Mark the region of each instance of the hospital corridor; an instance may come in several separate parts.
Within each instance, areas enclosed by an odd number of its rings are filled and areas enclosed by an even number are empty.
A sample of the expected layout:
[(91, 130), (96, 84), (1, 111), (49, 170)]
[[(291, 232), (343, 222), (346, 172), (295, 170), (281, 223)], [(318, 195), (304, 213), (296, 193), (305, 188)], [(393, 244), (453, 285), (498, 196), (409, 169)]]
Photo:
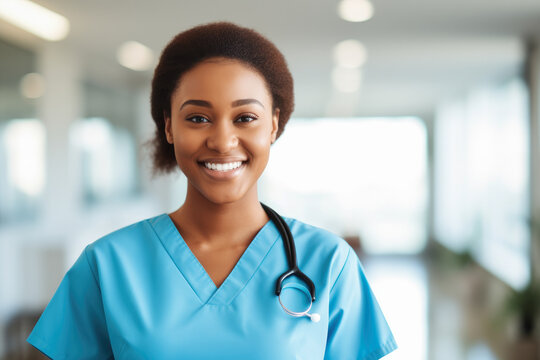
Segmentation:
[[(165, 218), (174, 229), (172, 214), (187, 201), (188, 188), (206, 196), (198, 177), (175, 166), (170, 174), (154, 171), (156, 125), (151, 100), (154, 71), (171, 37), (198, 25), (224, 21), (255, 30), (274, 43), (283, 54), (294, 82), (294, 110), (282, 134), (269, 145), (269, 161), (252, 189), (260, 201), (277, 211), (290, 225), (294, 219), (326, 230), (345, 240), (358, 257), (364, 274), (398, 347), (383, 358), (390, 360), (540, 360), (540, 3), (536, 0), (502, 0), (480, 1), (405, 0), (145, 1), (0, 0), (0, 360), (28, 360), (48, 358), (26, 341), (68, 271), (92, 243), (111, 232), (146, 219)], [(272, 264), (290, 264), (290, 249), (284, 239), (284, 257), (261, 256), (245, 283), (264, 277), (264, 286), (273, 289), (277, 278), (269, 275)], [(200, 107), (188, 120), (192, 129), (212, 124), (201, 113), (219, 106), (196, 97), (190, 101)], [(212, 169), (211, 160), (197, 160), (196, 169), (208, 173), (231, 172), (249, 162), (243, 158)], [(280, 311), (281, 298), (272, 294), (271, 300), (284, 318), (306, 327), (315, 326), (322, 316), (308, 319)], [(161, 294), (167, 280), (152, 270), (139, 287)], [(241, 312), (275, 325), (274, 312), (246, 306)], [(250, 113), (234, 121), (234, 134), (248, 134), (248, 121), (262, 121)], [(322, 253), (299, 242), (298, 259), (312, 259)], [(170, 298), (154, 306), (172, 309), (159, 320), (172, 320), (176, 314)], [(129, 264), (128, 253), (117, 249), (120, 255), (113, 266)], [(231, 266), (233, 275), (248, 260), (241, 257)], [(317, 271), (306, 266), (306, 275), (320, 281)], [(190, 254), (192, 262), (204, 271), (202, 259)], [(149, 265), (162, 254), (148, 250)], [(80, 300), (68, 296), (70, 306), (79, 310)], [(256, 234), (243, 256), (258, 246)], [(172, 156), (181, 157), (167, 137)], [(257, 339), (269, 350), (272, 339)], [(249, 148), (239, 135), (235, 146)], [(371, 305), (358, 302), (353, 305), (365, 311)], [(169, 130), (172, 115), (162, 112)], [(374, 334), (360, 334), (357, 345)], [(289, 340), (304, 342), (298, 331)], [(241, 98), (244, 103), (260, 103), (257, 99)], [(65, 325), (70, 312), (58, 315)], [(174, 257), (176, 243), (165, 250)], [(220, 285), (225, 287), (237, 280), (228, 278)], [(372, 323), (378, 326), (384, 321), (374, 316)], [(185, 71), (192, 75), (197, 63)], [(181, 276), (190, 277), (177, 265)]]

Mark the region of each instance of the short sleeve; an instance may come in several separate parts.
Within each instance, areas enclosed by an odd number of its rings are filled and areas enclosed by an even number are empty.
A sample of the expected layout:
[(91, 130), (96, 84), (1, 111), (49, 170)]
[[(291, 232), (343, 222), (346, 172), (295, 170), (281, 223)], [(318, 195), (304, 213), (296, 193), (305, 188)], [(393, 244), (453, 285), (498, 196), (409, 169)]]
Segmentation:
[(368, 283), (359, 260), (355, 253), (350, 248), (346, 261), (330, 292), (329, 326), (327, 343), (324, 360), (375, 360), (383, 357), (397, 348), (396, 342)]
[(106, 323), (100, 289), (89, 264), (85, 250), (65, 276), (56, 292), (35, 326), (27, 341), (51, 359), (113, 359)]

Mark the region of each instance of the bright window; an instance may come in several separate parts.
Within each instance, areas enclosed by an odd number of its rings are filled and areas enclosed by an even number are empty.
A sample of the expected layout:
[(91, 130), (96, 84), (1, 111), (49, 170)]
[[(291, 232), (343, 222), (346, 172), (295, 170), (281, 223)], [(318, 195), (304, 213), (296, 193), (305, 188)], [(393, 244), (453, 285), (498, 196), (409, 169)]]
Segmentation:
[(451, 249), (459, 251), (468, 250), (489, 270), (516, 288), (522, 287), (528, 282), (530, 262), (528, 252), (530, 240), (529, 219), (529, 152), (527, 102), (527, 90), (521, 80), (514, 80), (502, 86), (488, 87), (475, 91), (465, 100), (453, 102), (440, 107), (437, 115), (435, 133), (435, 228), (437, 239)]
[(0, 218), (14, 220), (34, 216), (37, 209), (37, 204), (43, 191), (45, 183), (45, 128), (39, 120), (33, 119), (15, 119), (7, 122), (0, 127), (0, 169), (6, 169), (0, 173)]
[(282, 136), (273, 146), (270, 162), (261, 183), (261, 197), (277, 208), (285, 216), (292, 216), (312, 224), (326, 228), (342, 236), (360, 236), (364, 250), (371, 253), (417, 253), (423, 249), (426, 239), (427, 170), (426, 155), (426, 132), (423, 122), (417, 118), (370, 118), (366, 119), (293, 119)]
[(113, 201), (119, 198), (131, 196), (135, 189), (136, 165), (135, 155), (136, 151), (131, 135), (126, 131), (112, 126), (105, 118), (89, 118), (77, 122), (71, 127), (70, 138), (71, 144), (77, 151), (79, 155), (82, 174), (83, 189), (84, 197), (87, 203), (93, 203), (103, 201)]

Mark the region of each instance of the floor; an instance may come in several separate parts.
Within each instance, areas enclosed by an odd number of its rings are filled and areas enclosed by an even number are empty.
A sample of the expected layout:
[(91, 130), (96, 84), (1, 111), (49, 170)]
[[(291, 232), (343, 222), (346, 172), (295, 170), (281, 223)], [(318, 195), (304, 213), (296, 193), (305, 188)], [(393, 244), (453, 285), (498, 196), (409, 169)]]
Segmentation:
[(499, 359), (485, 342), (481, 340), (482, 336), (475, 336), (476, 340), (471, 340), (468, 335), (472, 330), (469, 321), (464, 321), (468, 310), (463, 308), (463, 302), (459, 293), (453, 292), (454, 285), (440, 280), (440, 276), (420, 257), (384, 257), (362, 258), (366, 273), (400, 348), (387, 356), (384, 360), (495, 360)]

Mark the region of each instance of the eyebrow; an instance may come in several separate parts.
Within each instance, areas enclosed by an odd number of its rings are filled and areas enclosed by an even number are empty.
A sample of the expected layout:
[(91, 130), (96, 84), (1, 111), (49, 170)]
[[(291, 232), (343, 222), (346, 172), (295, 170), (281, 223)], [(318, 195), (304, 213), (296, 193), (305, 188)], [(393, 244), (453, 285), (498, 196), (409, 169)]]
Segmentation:
[[(184, 108), (184, 107), (188, 105), (192, 105), (210, 108), (212, 108), (212, 104), (209, 101), (192, 99), (186, 101), (181, 105), (180, 110)], [(263, 109), (265, 108), (263, 104), (259, 101), (255, 99), (249, 98), (247, 99), (241, 99), (233, 101), (231, 105), (234, 107), (238, 107), (243, 105), (252, 104), (256, 104), (260, 105)]]
[(264, 105), (259, 101), (255, 99), (247, 98), (249, 99), (242, 99), (234, 101), (232, 104), (233, 107), (236, 107), (249, 104), (257, 104), (261, 106), (264, 110)]
[(190, 105), (200, 106), (205, 107), (211, 108), (212, 106), (210, 102), (203, 100), (187, 100), (181, 105), (180, 110), (182, 110), (185, 106)]

